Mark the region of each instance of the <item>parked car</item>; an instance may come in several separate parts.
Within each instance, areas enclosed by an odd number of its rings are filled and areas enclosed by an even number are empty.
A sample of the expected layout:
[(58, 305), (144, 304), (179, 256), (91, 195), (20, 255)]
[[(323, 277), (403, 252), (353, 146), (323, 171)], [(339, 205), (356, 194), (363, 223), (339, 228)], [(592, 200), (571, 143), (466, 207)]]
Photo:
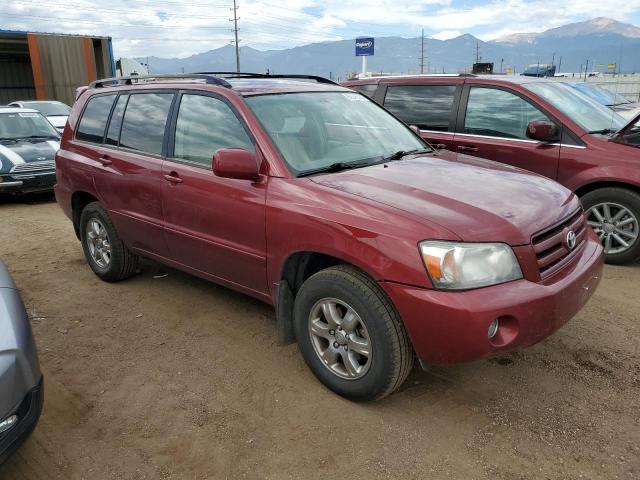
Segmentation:
[(250, 75), (227, 79), (208, 75), (99, 80), (82, 92), (72, 111), (56, 159), (58, 182), (55, 189), (58, 202), (72, 222), (90, 268), (103, 280), (113, 282), (135, 274), (139, 257), (147, 257), (248, 294), (275, 306), (280, 341), (297, 341), (308, 366), (325, 385), (341, 395), (360, 400), (383, 398), (401, 385), (412, 367), (415, 352), (423, 363), (451, 363), (478, 359), (528, 346), (548, 336), (577, 313), (593, 293), (602, 275), (603, 251), (596, 234), (587, 227), (579, 199), (569, 190), (546, 178), (505, 165), (434, 150), (416, 134), (373, 101), (325, 79)]
[(23, 108), (28, 108), (36, 110), (43, 114), (52, 125), (61, 133), (63, 132), (71, 108), (67, 105), (58, 101), (30, 101), (17, 101), (13, 102), (8, 106)]
[(583, 82), (568, 82), (567, 84), (586, 95), (598, 103), (607, 107), (613, 110), (625, 119), (629, 120), (640, 113), (640, 102), (633, 102), (621, 95), (613, 92), (595, 84)]
[(422, 137), (438, 148), (489, 159), (527, 169), (556, 180), (573, 191), (580, 197), (587, 212), (588, 222), (597, 232), (604, 244), (607, 263), (624, 264), (640, 260), (640, 150), (634, 149), (618, 133), (626, 122), (614, 112), (561, 82), (541, 78), (467, 75), (462, 74), (370, 78), (344, 84), (353, 89), (363, 91), (407, 123), (418, 127)]
[(0, 434), (0, 464), (4, 462), (29, 436), (38, 422), (43, 404), (43, 377), (40, 370), (35, 342), (33, 338), (29, 319), (19, 293), (4, 263), (0, 260)]
[(56, 180), (55, 175), (55, 153), (59, 147), (60, 136), (43, 115), (33, 109), (15, 108), (0, 108), (0, 193), (29, 193), (45, 191), (51, 191)]

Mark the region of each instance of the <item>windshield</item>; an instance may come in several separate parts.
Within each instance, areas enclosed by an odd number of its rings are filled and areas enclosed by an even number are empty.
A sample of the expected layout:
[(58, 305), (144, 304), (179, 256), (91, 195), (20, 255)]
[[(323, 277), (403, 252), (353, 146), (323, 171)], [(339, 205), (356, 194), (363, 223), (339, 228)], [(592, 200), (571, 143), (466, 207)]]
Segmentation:
[(625, 120), (610, 109), (598, 103), (582, 93), (562, 83), (549, 81), (543, 82), (526, 83), (524, 87), (541, 97), (566, 115), (579, 126), (588, 132), (596, 132), (612, 130), (616, 131), (624, 126)]
[(298, 175), (329, 167), (335, 164), (356, 164), (362, 166), (375, 163), (400, 152), (409, 152), (425, 150), (430, 148), (406, 126), (372, 101), (357, 93), (349, 92), (303, 92), (305, 93), (272, 94), (249, 97), (245, 101), (253, 111), (293, 172)]
[(37, 110), (46, 116), (68, 116), (70, 112), (70, 107), (62, 103), (58, 102), (23, 102), (24, 108), (29, 108)]
[(618, 94), (598, 86), (585, 83), (578, 83), (570, 85), (599, 103), (606, 106), (614, 106), (631, 102)]
[(35, 112), (22, 112), (18, 113), (0, 113), (0, 140), (7, 139), (13, 140), (14, 139), (36, 137), (59, 138), (58, 133), (48, 120), (39, 113)]

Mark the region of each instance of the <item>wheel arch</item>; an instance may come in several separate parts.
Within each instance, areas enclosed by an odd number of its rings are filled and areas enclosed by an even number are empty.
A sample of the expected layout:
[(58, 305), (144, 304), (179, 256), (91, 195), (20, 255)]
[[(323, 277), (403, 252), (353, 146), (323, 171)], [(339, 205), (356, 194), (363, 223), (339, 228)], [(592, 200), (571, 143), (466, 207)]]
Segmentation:
[(588, 193), (597, 190), (601, 188), (618, 188), (627, 189), (639, 194), (640, 194), (640, 186), (638, 185), (620, 180), (599, 180), (584, 184), (574, 190), (578, 197), (582, 197)]
[(72, 210), (72, 220), (75, 233), (78, 239), (80, 239), (80, 220), (81, 214), (85, 207), (90, 203), (100, 201), (93, 195), (85, 191), (77, 191), (72, 194), (71, 200)]

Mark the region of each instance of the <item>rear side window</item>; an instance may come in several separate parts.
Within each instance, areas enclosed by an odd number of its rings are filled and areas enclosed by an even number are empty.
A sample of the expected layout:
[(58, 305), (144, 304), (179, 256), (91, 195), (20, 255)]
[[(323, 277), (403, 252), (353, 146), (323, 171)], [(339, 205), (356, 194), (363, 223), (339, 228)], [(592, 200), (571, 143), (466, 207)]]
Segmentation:
[(364, 85), (355, 85), (348, 87), (350, 88), (364, 94), (365, 95), (371, 98), (373, 98), (377, 89), (378, 84), (368, 84)]
[(117, 146), (119, 141), (120, 132), (122, 124), (123, 116), (128, 97), (128, 95), (121, 95), (118, 100), (112, 114), (105, 142), (108, 145), (112, 145)]
[(543, 120), (551, 122), (549, 117), (521, 97), (509, 92), (499, 89), (480, 87), (474, 87), (470, 89), (464, 125), (464, 133), (487, 136), (517, 139), (528, 139), (526, 132), (528, 123), (535, 120)]
[(210, 168), (214, 151), (223, 148), (239, 148), (254, 151), (253, 143), (234, 112), (224, 101), (213, 97), (200, 95), (186, 94), (182, 96), (176, 125), (174, 157), (203, 164)]
[(395, 86), (391, 85), (387, 89), (384, 103), (385, 107), (409, 125), (414, 125), (422, 129), (441, 131), (448, 131), (456, 92), (456, 85), (409, 85)]
[(76, 139), (88, 142), (97, 143), (102, 143), (104, 136), (107, 123), (112, 106), (115, 99), (116, 95), (102, 95), (95, 96), (89, 100), (83, 114), (76, 132)]
[(120, 146), (134, 150), (161, 155), (166, 124), (174, 93), (138, 93), (130, 95), (123, 120), (120, 138)]

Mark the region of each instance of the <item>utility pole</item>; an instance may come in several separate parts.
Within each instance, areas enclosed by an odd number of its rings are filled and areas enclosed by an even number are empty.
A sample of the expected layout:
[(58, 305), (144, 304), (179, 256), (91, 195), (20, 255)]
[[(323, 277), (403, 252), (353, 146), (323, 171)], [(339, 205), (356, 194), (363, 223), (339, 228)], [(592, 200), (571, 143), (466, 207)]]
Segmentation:
[(503, 73), (503, 64), (504, 60), (505, 59), (501, 58), (500, 67), (500, 73)]
[(421, 44), (421, 54), (420, 73), (423, 74), (424, 72), (424, 29), (422, 29)]
[(562, 57), (562, 56), (559, 57), (558, 72), (559, 74), (561, 71)]
[(476, 63), (479, 63), (480, 59), (479, 52), (479, 42), (477, 39), (476, 44)]
[(237, 5), (237, 0), (233, 0), (233, 8), (230, 10), (233, 10), (233, 19), (229, 19), (234, 22), (234, 28), (233, 30), (235, 39), (234, 41), (235, 45), (236, 63), (236, 72), (240, 74), (240, 55), (239, 48), (238, 27), (238, 23), (239, 18), (237, 15), (237, 11), (239, 7)]
[(555, 53), (554, 51), (552, 58), (552, 62), (551, 66), (553, 67), (555, 62)]
[(589, 61), (587, 58), (586, 62), (585, 71), (584, 81), (586, 82), (587, 81), (588, 69)]

